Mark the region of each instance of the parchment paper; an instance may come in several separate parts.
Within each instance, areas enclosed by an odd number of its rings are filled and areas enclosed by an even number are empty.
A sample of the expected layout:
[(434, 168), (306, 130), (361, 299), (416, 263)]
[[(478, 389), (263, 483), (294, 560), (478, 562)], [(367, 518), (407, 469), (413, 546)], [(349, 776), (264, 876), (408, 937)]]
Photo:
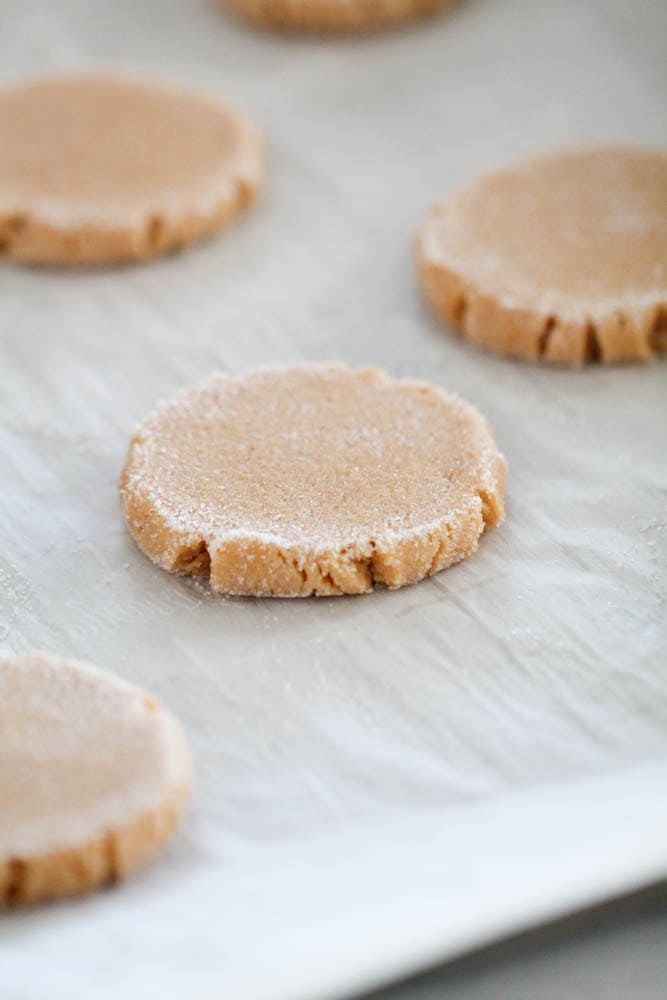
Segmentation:
[[(429, 203), (478, 170), (537, 148), (601, 139), (667, 144), (667, 7), (659, 1), (630, 5), (620, 0), (471, 0), (431, 23), (356, 39), (292, 39), (244, 28), (204, 1), (7, 0), (0, 11), (1, 81), (54, 69), (107, 66), (157, 76), (214, 92), (250, 112), (267, 136), (270, 172), (265, 199), (231, 230), (186, 254), (142, 267), (76, 273), (0, 267), (0, 641), (8, 650), (42, 649), (93, 660), (154, 691), (184, 720), (197, 759), (197, 792), (182, 831), (165, 857), (125, 886), (81, 900), (0, 919), (0, 996), (5, 1000), (160, 996), (262, 1000), (337, 997), (667, 874), (667, 404), (665, 363), (574, 372), (550, 370), (493, 357), (462, 343), (431, 319), (416, 289), (410, 240)], [(225, 600), (158, 570), (135, 549), (123, 526), (115, 487), (133, 426), (162, 398), (217, 368), (233, 371), (294, 358), (380, 364), (394, 375), (426, 378), (460, 393), (485, 412), (510, 463), (508, 517), (468, 562), (409, 589), (359, 598), (300, 601)]]

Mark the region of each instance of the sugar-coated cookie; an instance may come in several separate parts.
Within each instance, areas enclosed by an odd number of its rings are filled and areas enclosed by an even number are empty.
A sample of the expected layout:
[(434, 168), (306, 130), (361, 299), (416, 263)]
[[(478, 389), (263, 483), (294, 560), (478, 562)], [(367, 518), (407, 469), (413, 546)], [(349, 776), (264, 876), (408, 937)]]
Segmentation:
[(417, 253), (421, 284), (435, 311), (468, 339), (489, 348), (523, 358), (573, 365), (589, 362), (644, 361), (667, 349), (667, 152), (629, 147), (598, 147), (544, 155), (482, 176), (433, 207), (418, 236)]
[(427, 16), (451, 4), (453, 0), (219, 0), (224, 4), (233, 9), (247, 19), (263, 26), (285, 30), (328, 32), (348, 32), (361, 31)]
[(191, 765), (184, 735), (178, 722), (146, 693), (93, 666), (40, 654), (0, 655), (0, 907), (82, 892), (123, 877), (153, 855), (175, 827), (189, 790)]
[(167, 87), (114, 76), (73, 76), (43, 79), (0, 91), (0, 251), (19, 261), (64, 264), (110, 263), (146, 259), (183, 246), (223, 226), (254, 198), (262, 178), (262, 158), (259, 138), (247, 120), (214, 99)]
[(365, 593), (377, 582), (396, 589), (460, 561), (477, 549), (479, 536), (503, 517), (505, 465), (486, 422), (472, 406), (432, 385), (408, 381), (394, 381), (375, 369), (350, 370), (342, 366), (299, 365), (255, 370), (238, 377), (216, 374), (158, 407), (138, 429), (131, 443), (120, 487), (126, 521), (139, 547), (165, 570), (208, 577), (214, 590), (230, 594), (287, 597)]

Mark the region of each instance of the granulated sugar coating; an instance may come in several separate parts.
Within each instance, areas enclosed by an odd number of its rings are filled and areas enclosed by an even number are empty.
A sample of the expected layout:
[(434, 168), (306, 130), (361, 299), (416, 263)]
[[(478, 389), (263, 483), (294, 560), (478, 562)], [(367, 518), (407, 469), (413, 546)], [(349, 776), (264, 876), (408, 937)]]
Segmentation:
[(0, 658), (0, 907), (81, 892), (122, 877), (153, 855), (175, 826), (190, 786), (190, 760), (181, 726), (148, 695), (112, 675), (85, 664), (35, 654)]
[(352, 371), (340, 366), (295, 366), (260, 369), (235, 378), (219, 373), (162, 405), (140, 427), (131, 444), (120, 487), (128, 527), (141, 549), (168, 571), (209, 577), (212, 588), (227, 594), (288, 597), (366, 593), (376, 582), (396, 589), (462, 560), (477, 549), (480, 534), (503, 518), (505, 465), (486, 422), (472, 406), (428, 384), (392, 380), (374, 368)]
[(76, 76), (47, 78), (0, 92), (0, 250), (17, 260), (59, 263), (99, 263), (148, 258), (184, 245), (215, 231), (252, 200), (261, 181), (262, 159), (258, 136), (246, 120), (213, 99), (168, 88), (111, 76)]
[(420, 277), (425, 293), (438, 314), (473, 342), (520, 357), (574, 365), (597, 360), (605, 362), (647, 360), (667, 349), (667, 152), (618, 147), (602, 147), (543, 156), (483, 176), (434, 207), (421, 230), (417, 248)]

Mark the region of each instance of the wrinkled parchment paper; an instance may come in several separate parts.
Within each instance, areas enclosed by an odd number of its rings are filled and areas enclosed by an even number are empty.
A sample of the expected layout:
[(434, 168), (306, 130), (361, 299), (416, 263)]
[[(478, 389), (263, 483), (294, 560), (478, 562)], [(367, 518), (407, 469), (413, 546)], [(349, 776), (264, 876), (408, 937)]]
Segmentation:
[[(0, 9), (1, 81), (56, 69), (107, 66), (167, 78), (217, 93), (252, 114), (267, 136), (270, 174), (263, 202), (219, 239), (154, 265), (77, 273), (0, 267), (0, 641), (8, 650), (42, 649), (93, 660), (152, 690), (184, 720), (197, 758), (197, 791), (182, 831), (164, 857), (125, 886), (84, 899), (0, 919), (0, 992), (5, 1000), (34, 1000), (48, 998), (174, 997), (286, 1000), (340, 996), (667, 873), (667, 370), (665, 363), (575, 372), (542, 369), (486, 355), (443, 331), (420, 303), (411, 256), (410, 239), (428, 204), (477, 171), (535, 148), (601, 139), (667, 144), (666, 10), (662, 2), (470, 0), (434, 22), (358, 39), (295, 39), (246, 29), (204, 0), (136, 0), (132, 3), (26, 0)], [(132, 428), (162, 397), (218, 368), (234, 372), (262, 363), (296, 359), (382, 364), (394, 375), (426, 378), (460, 393), (487, 414), (510, 464), (508, 517), (468, 562), (414, 587), (361, 598), (297, 601), (224, 600), (152, 566), (129, 541), (120, 513), (115, 486)]]

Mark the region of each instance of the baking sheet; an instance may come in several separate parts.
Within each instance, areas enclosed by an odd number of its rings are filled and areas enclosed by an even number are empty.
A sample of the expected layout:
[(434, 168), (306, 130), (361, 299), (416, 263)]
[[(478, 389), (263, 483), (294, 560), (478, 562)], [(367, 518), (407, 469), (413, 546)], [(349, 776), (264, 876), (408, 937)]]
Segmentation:
[[(13, 651), (37, 648), (93, 660), (154, 691), (184, 719), (198, 763), (197, 793), (183, 829), (165, 857), (127, 885), (89, 899), (5, 917), (0, 921), (0, 995), (8, 1000), (41, 999), (48, 968), (48, 998), (189, 995), (271, 1000), (341, 996), (667, 873), (667, 477), (665, 363), (574, 372), (546, 370), (486, 355), (445, 333), (422, 306), (414, 278), (409, 239), (429, 203), (479, 169), (538, 147), (601, 139), (667, 144), (666, 5), (648, 1), (632, 11), (622, 1), (468, 0), (447, 17), (409, 29), (357, 39), (293, 39), (254, 32), (221, 15), (207, 1), (4, 3), (0, 12), (0, 77), (7, 82), (36, 71), (106, 66), (172, 79), (219, 94), (251, 113), (267, 135), (271, 173), (265, 198), (247, 217), (215, 241), (149, 266), (77, 273), (0, 268), (0, 643)], [(139, 554), (124, 530), (115, 487), (132, 428), (158, 400), (210, 372), (299, 359), (383, 365), (395, 376), (426, 378), (460, 393), (487, 414), (510, 464), (508, 517), (468, 562), (409, 589), (355, 598), (301, 601), (225, 600), (195, 582), (168, 577)]]

